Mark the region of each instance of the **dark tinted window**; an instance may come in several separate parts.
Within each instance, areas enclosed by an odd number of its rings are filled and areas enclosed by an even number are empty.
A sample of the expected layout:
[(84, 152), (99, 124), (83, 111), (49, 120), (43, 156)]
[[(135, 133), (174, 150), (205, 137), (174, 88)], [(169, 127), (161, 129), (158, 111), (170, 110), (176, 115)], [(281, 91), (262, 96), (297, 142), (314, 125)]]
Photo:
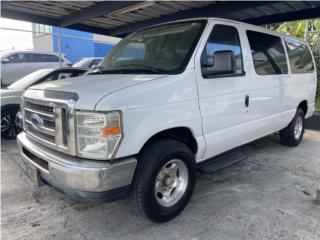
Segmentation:
[(27, 54), (21, 53), (15, 53), (17, 54), (13, 54), (8, 57), (10, 63), (20, 63), (27, 62), (26, 55)]
[(232, 51), (235, 57), (236, 61), (236, 74), (241, 74), (243, 71), (242, 53), (241, 50), (239, 37), (236, 28), (230, 26), (220, 25), (215, 25), (211, 33), (204, 49), (202, 53), (201, 60), (201, 66), (208, 65), (214, 65), (214, 53), (217, 51)]
[(308, 47), (304, 44), (299, 42), (292, 39), (286, 39), (285, 42), (288, 54), (292, 73), (304, 73), (313, 72), (314, 70), (314, 66), (311, 53), (310, 52)]
[(59, 62), (59, 57), (55, 55), (45, 55), (46, 60), (49, 62)]
[(285, 53), (282, 42), (280, 37), (275, 36), (263, 33), (252, 31), (247, 31), (247, 34), (251, 50), (253, 60), (255, 69), (257, 74), (261, 75), (284, 74), (288, 73), (288, 70)]
[(46, 54), (33, 54), (33, 61), (36, 62), (59, 62), (59, 60), (58, 56), (54, 55)]

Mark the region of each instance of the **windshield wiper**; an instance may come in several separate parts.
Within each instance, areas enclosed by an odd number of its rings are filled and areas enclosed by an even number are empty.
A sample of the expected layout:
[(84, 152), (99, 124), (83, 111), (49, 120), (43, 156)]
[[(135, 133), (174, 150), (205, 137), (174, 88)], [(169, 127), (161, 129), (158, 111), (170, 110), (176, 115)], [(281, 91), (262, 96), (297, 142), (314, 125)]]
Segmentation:
[[(159, 70), (158, 69), (153, 67), (153, 66), (141, 64), (127, 64), (129, 65), (125, 65), (123, 66), (127, 66), (131, 67), (136, 68), (146, 69), (151, 71), (155, 73), (159, 73)], [(136, 69), (138, 70), (140, 69)]]
[(141, 71), (146, 70), (156, 74), (160, 72), (159, 71), (158, 69), (153, 67), (149, 65), (139, 64), (125, 64), (127, 65), (122, 65), (118, 68), (104, 68), (106, 69), (100, 68), (100, 72), (102, 73), (109, 72), (115, 72), (120, 71), (118, 72), (129, 71)]

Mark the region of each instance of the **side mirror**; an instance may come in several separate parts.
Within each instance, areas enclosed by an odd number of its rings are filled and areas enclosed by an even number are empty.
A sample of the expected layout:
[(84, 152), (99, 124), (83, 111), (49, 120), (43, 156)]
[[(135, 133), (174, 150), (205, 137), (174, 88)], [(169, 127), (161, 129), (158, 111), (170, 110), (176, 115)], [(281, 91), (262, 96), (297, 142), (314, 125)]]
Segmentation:
[(212, 76), (226, 74), (232, 74), (236, 72), (236, 66), (234, 53), (231, 51), (216, 51), (213, 55), (213, 64), (211, 65), (207, 65), (203, 64), (202, 66), (202, 70), (203, 76), (207, 77)]
[(93, 65), (89, 68), (93, 70), (97, 69), (97, 65)]
[(4, 63), (9, 63), (11, 61), (7, 58), (2, 58), (1, 61), (1, 63), (6, 64)]

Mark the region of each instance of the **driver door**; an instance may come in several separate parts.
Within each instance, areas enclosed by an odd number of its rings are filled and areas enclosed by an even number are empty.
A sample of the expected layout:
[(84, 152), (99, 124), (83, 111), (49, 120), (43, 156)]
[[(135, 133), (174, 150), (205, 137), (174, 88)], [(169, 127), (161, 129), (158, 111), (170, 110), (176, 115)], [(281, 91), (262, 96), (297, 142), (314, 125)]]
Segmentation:
[[(203, 132), (206, 143), (206, 150), (203, 159), (207, 159), (221, 153), (240, 145), (247, 140), (246, 131), (246, 124), (249, 120), (248, 116), (250, 109), (247, 103), (250, 84), (245, 61), (246, 57), (243, 51), (243, 44), (240, 37), (243, 33), (240, 25), (216, 20), (210, 23), (210, 29), (197, 52), (195, 65), (198, 85), (200, 110), (201, 110), (203, 125)], [(236, 68), (234, 73), (230, 74), (219, 74), (209, 77), (204, 75), (204, 66), (217, 64), (214, 58), (214, 53), (221, 51), (231, 51), (235, 59)]]

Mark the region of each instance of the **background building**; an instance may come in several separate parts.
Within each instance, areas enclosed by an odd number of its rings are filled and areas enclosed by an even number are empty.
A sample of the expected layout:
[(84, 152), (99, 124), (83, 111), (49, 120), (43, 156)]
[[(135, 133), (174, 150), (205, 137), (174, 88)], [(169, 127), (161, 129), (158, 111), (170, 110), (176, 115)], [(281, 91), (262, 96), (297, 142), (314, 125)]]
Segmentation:
[[(113, 47), (120, 39), (118, 38), (101, 35), (85, 32), (63, 28), (61, 28), (61, 52), (73, 63), (81, 58), (86, 57), (104, 57)], [(33, 29), (33, 49), (38, 51), (55, 52), (59, 52), (58, 38), (59, 28), (42, 24), (33, 24), (32, 31)]]

